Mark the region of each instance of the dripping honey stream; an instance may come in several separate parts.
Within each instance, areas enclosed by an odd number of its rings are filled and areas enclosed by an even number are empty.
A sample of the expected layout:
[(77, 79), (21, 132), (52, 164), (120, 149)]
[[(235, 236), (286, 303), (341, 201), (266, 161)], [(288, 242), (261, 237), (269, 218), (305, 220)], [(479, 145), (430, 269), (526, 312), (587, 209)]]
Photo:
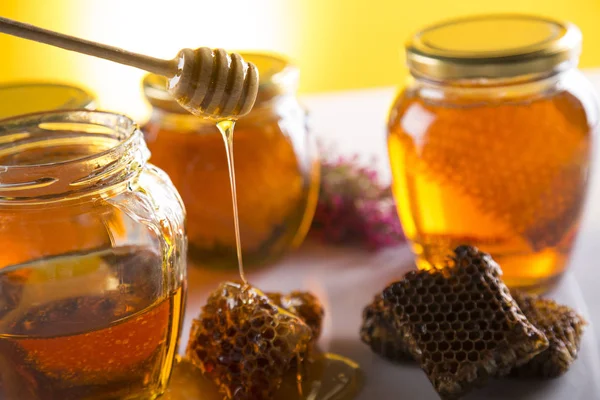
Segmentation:
[(233, 140), (235, 121), (228, 119), (226, 120), (218, 121), (216, 125), (222, 135), (224, 141), (226, 152), (231, 190), (233, 209), (234, 224), (236, 244), (236, 250), (240, 277), (244, 284), (248, 284), (244, 272), (243, 263), (241, 241), (238, 210), (235, 172), (233, 146)]

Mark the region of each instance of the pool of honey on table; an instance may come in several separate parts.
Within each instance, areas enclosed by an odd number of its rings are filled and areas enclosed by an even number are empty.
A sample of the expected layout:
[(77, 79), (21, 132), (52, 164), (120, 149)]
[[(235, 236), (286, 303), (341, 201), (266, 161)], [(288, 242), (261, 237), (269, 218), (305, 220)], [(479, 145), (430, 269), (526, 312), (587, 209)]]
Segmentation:
[(576, 96), (565, 90), (530, 99), (498, 102), (458, 102), (453, 98), (451, 106), (441, 99), (425, 99), (408, 90), (399, 96), (390, 114), (388, 143), (393, 179), (393, 190), (405, 233), (412, 243), (420, 268), (429, 268), (439, 262), (457, 245), (467, 243), (489, 252), (502, 267), (507, 285), (526, 287), (544, 281), (551, 281), (562, 274), (578, 229), (592, 147), (592, 133), (584, 106)]

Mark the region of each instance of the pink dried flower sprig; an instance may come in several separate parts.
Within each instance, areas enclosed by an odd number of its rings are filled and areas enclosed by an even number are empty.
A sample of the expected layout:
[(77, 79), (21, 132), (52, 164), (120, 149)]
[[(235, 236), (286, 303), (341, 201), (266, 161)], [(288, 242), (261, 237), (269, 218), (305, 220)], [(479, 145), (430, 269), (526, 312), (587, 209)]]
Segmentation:
[(321, 164), (321, 185), (319, 199), (311, 231), (327, 242), (337, 244), (363, 244), (366, 248), (373, 250), (403, 242), (404, 236), (396, 212), (395, 205), (390, 188), (380, 184), (377, 171), (369, 167), (361, 166), (358, 155), (347, 158), (341, 156), (332, 161), (323, 160)]

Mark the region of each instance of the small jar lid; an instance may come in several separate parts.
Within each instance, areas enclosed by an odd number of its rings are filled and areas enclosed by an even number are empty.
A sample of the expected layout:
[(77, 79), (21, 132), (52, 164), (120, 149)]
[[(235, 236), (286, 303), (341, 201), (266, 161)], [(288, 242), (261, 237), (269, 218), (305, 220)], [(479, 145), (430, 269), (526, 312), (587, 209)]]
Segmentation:
[[(299, 73), (297, 67), (284, 57), (280, 55), (272, 53), (252, 52), (238, 52), (244, 60), (255, 64), (259, 72), (259, 88), (255, 107), (264, 102), (280, 94), (294, 92), (297, 88)], [(188, 114), (190, 113), (180, 106), (167, 91), (167, 79), (162, 76), (154, 74), (146, 74), (143, 80), (143, 90), (146, 97), (152, 106), (171, 112)]]
[(580, 54), (582, 37), (581, 32), (575, 25), (535, 16), (512, 14), (500, 14), (478, 16), (451, 20), (425, 28), (413, 36), (406, 45), (407, 63), (412, 73), (417, 76), (437, 81), (469, 79), (478, 79), (513, 78), (524, 75), (541, 74), (564, 69), (576, 63)]
[(45, 111), (50, 111), (74, 109), (94, 109), (96, 101), (94, 96), (88, 92), (78, 87), (62, 84), (35, 82), (26, 82), (22, 83), (13, 83), (0, 85), (0, 119), (21, 115), (35, 113)]

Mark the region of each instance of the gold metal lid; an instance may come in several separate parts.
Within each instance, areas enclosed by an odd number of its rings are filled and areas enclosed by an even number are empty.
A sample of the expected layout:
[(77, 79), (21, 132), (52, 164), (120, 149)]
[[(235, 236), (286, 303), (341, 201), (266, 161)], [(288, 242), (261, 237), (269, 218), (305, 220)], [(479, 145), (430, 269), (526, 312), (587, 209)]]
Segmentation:
[[(261, 104), (280, 94), (289, 93), (296, 90), (298, 81), (299, 73), (297, 68), (288, 60), (284, 57), (280, 55), (272, 53), (252, 52), (237, 52), (246, 61), (252, 62), (259, 69), (259, 88), (255, 108)], [(182, 108), (167, 91), (167, 78), (153, 74), (146, 74), (143, 80), (143, 90), (146, 97), (152, 106), (174, 113), (178, 113), (189, 114), (189, 112)]]
[(52, 83), (34, 82), (26, 82), (22, 83), (13, 83), (0, 85), (0, 119), (21, 115), (46, 111), (64, 110), (73, 109), (93, 109), (95, 106), (95, 97), (88, 92), (80, 88), (68, 85)]
[(469, 17), (447, 21), (428, 27), (414, 35), (406, 44), (407, 63), (413, 75), (438, 81), (450, 80), (512, 78), (524, 75), (543, 74), (564, 69), (577, 63), (581, 48), (582, 33), (575, 25), (535, 16), (512, 14), (498, 14)]

